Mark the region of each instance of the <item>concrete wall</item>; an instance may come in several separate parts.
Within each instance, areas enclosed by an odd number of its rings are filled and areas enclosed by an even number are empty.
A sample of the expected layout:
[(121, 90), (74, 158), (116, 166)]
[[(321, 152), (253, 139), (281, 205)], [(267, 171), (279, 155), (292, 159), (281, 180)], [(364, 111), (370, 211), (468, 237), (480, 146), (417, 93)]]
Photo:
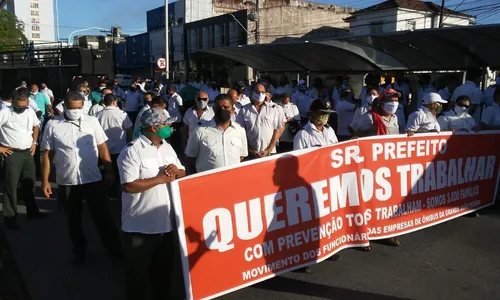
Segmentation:
[(298, 2), (293, 5), (277, 7), (261, 8), (259, 13), (260, 17), (260, 43), (270, 43), (281, 37), (301, 37), (312, 30), (326, 26), (340, 28), (348, 28), (349, 24), (342, 19), (349, 17), (353, 9), (337, 6), (303, 2)]
[[(361, 14), (356, 16), (350, 23), (350, 29), (351, 35), (367, 35), (375, 33), (382, 33), (373, 31), (377, 23), (383, 23), (382, 28), (383, 33), (389, 32), (435, 28), (439, 28), (439, 15), (429, 12), (425, 12), (407, 9), (390, 9), (382, 11)], [(471, 26), (473, 19), (459, 16), (445, 16), (444, 27), (459, 26)]]
[(212, 0), (185, 0), (185, 22), (187, 23), (209, 18), (213, 16), (213, 7)]

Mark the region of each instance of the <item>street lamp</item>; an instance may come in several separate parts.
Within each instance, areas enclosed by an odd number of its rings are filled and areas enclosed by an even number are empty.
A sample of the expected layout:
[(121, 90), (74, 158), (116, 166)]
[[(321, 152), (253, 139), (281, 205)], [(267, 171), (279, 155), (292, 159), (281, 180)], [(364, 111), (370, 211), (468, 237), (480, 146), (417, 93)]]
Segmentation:
[(102, 28), (98, 27), (91, 27), (83, 29), (82, 29), (71, 32), (68, 37), (68, 46), (71, 40), (72, 35), (76, 33), (85, 31), (94, 30), (100, 30), (104, 31), (109, 32), (109, 29)]

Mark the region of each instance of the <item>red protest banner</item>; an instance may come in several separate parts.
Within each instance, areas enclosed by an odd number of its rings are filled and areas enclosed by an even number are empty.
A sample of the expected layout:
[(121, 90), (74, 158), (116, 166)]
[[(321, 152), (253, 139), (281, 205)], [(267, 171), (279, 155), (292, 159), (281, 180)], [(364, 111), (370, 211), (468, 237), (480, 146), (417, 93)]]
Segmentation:
[(458, 135), (434, 134), (421, 135), (410, 138), (403, 136), (388, 136), (354, 140), (335, 145), (252, 162), (228, 169), (214, 171), (183, 179), (172, 185), (184, 261), (185, 277), (189, 299), (213, 298), (250, 285), (285, 272), (321, 261), (345, 248), (365, 246), (372, 240), (397, 236), (435, 225), (493, 204), (498, 182), (500, 149), (498, 140), (499, 136), (496, 132), (487, 134)]

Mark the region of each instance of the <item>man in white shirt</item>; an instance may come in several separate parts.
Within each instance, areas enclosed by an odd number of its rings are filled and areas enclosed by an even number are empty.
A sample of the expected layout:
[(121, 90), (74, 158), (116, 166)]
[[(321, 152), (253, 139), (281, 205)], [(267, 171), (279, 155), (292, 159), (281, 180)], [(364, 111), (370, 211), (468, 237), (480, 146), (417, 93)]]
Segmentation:
[(14, 92), (11, 106), (0, 110), (0, 154), (4, 156), (4, 162), (3, 171), (5, 175), (3, 195), (3, 210), (4, 224), (7, 229), (16, 230), (20, 228), (17, 222), (17, 208), (18, 198), (22, 198), (26, 204), (27, 214), (27, 218), (38, 218), (44, 216), (39, 211), (35, 201), (35, 185), (36, 181), (34, 156), (38, 139), (40, 122), (34, 111), (29, 108), (29, 91), (25, 88), (19, 88)]
[(176, 153), (183, 153), (184, 147), (183, 138), (184, 134), (182, 129), (183, 125), (182, 113), (181, 110), (183, 106), (183, 99), (176, 91), (176, 85), (170, 84), (167, 89), (167, 110), (170, 117), (173, 121), (172, 127), (174, 130), (171, 141), (172, 141), (172, 147), (175, 149)]
[(291, 99), (292, 103), (296, 105), (298, 107), (300, 114), (302, 120), (305, 121), (308, 119), (309, 115), (309, 110), (311, 105), (314, 100), (313, 98), (306, 94), (307, 88), (305, 84), (305, 81), (301, 80), (300, 82), (299, 80), (298, 90), (293, 94)]
[(340, 90), (340, 99), (335, 104), (335, 109), (337, 113), (337, 134), (339, 141), (344, 141), (349, 140), (353, 132), (350, 126), (353, 120), (355, 111), (357, 107), (353, 100), (352, 91), (349, 87), (345, 87)]
[(358, 131), (358, 123), (360, 119), (361, 116), (365, 114), (372, 109), (371, 108), (371, 107), (375, 99), (377, 99), (379, 95), (378, 90), (377, 88), (368, 88), (366, 91), (366, 95), (364, 96), (366, 104), (361, 106), (357, 108), (354, 114), (353, 119), (350, 125), (351, 129), (354, 133)]
[(472, 69), (466, 71), (466, 82), (455, 89), (452, 96), (451, 101), (455, 102), (459, 96), (467, 96), (471, 101), (471, 105), (469, 109), (469, 113), (474, 119), (478, 123), (479, 123), (482, 111), (482, 92), (479, 86), (481, 78), (481, 74), (479, 70)]
[[(114, 172), (115, 178), (119, 178), (117, 159), (119, 155), (128, 142), (132, 141), (133, 137), (133, 125), (127, 114), (118, 108), (118, 98), (112, 94), (104, 95), (104, 98), (102, 102), (105, 107), (102, 111), (97, 114), (97, 118), (103, 129), (108, 139), (106, 143), (110, 153)], [(108, 194), (112, 198), (116, 198), (120, 199), (121, 187), (117, 179), (115, 181), (115, 185)]]
[(500, 86), (500, 72), (497, 72), (496, 78), (495, 80), (495, 84), (491, 85), (484, 91), (481, 102), (483, 103), (485, 107), (487, 107), (491, 105), (495, 102), (494, 99), (494, 94), (498, 86), (499, 88)]
[(422, 106), (420, 109), (414, 112), (409, 116), (406, 128), (406, 132), (408, 136), (412, 136), (416, 133), (438, 132), (442, 131), (436, 117), (443, 109), (442, 104), (448, 103), (440, 97), (438, 93), (429, 93), (424, 96)]
[[(76, 91), (84, 97), (83, 114), (88, 114), (92, 106), (92, 102), (88, 99), (88, 89), (84, 83), (80, 84), (79, 84)], [(56, 110), (58, 114), (59, 115), (63, 115), (64, 111), (64, 101), (62, 101), (56, 106)]]
[(471, 130), (478, 129), (475, 120), (468, 113), (471, 103), (470, 99), (466, 96), (461, 96), (456, 99), (453, 109), (443, 113), (443, 115), (438, 118), (438, 122), (442, 131), (461, 131), (470, 132)]
[(419, 76), (419, 80), (418, 82), (421, 87), (418, 92), (418, 96), (416, 108), (418, 110), (422, 107), (423, 101), (424, 96), (429, 93), (436, 93), (438, 92), (431, 82), (431, 76), (428, 74), (423, 74)]
[(248, 154), (247, 140), (245, 130), (237, 123), (232, 121), (231, 115), (234, 113), (234, 103), (231, 97), (225, 94), (221, 94), (215, 99), (214, 106), (214, 118), (210, 123), (198, 127), (190, 136), (187, 145), (185, 153), (193, 167), (197, 172), (202, 172), (218, 168), (232, 165), (240, 163)]
[(113, 184), (114, 177), (111, 158), (106, 144), (107, 138), (97, 118), (83, 114), (84, 97), (77, 93), (69, 92), (64, 99), (64, 115), (50, 121), (45, 130), (41, 145), (43, 153), (42, 174), (42, 191), (48, 199), (52, 193), (49, 177), (52, 163), (56, 166), (56, 181), (59, 186), (58, 193), (59, 199), (67, 218), (70, 238), (73, 243), (74, 265), (81, 265), (85, 262), (87, 245), (82, 226), (82, 200), (85, 198), (94, 223), (109, 254), (115, 259), (123, 259), (123, 255), (119, 236), (110, 214), (106, 195), (103, 191), (102, 176), (98, 166), (99, 159), (104, 163), (104, 180), (109, 186)]
[(52, 106), (54, 102), (54, 95), (52, 91), (52, 90), (47, 87), (46, 83), (41, 83), (40, 88), (40, 92), (42, 93), (50, 100), (51, 104)]
[(300, 128), (301, 123), (300, 114), (298, 107), (292, 103), (289, 95), (285, 93), (281, 97), (280, 106), (282, 107), (285, 117), (285, 128), (283, 133), (279, 141), (278, 149), (280, 153), (288, 152), (293, 150), (293, 140), (295, 135)]
[(496, 89), (494, 93), (494, 103), (485, 109), (482, 114), (481, 121), (480, 125), (482, 130), (500, 130), (500, 89)]
[(208, 93), (201, 91), (197, 93), (195, 100), (195, 106), (188, 109), (184, 116), (183, 123), (184, 121), (183, 131), (184, 143), (187, 144), (190, 135), (193, 134), (197, 127), (202, 126), (208, 125), (213, 119), (214, 115), (214, 111), (212, 107), (208, 106), (210, 100), (208, 94)]
[(140, 87), (135, 84), (132, 84), (129, 89), (130, 90), (126, 92), (125, 97), (125, 110), (129, 117), (132, 122), (135, 122), (136, 119), (141, 107), (143, 106), (143, 95), (141, 91)]
[(304, 149), (314, 147), (318, 147), (330, 145), (338, 143), (338, 140), (334, 130), (328, 125), (328, 121), (330, 114), (335, 112), (332, 108), (330, 102), (326, 99), (316, 99), (310, 107), (310, 120), (296, 135), (294, 139), (293, 146), (294, 150)]
[(252, 99), (252, 103), (245, 105), (240, 111), (236, 120), (246, 131), (250, 158), (259, 158), (266, 157), (272, 154), (276, 153), (276, 145), (284, 130), (284, 122), (285, 118), (282, 109), (275, 104), (272, 104), (265, 101), (266, 97), (266, 89), (263, 84), (257, 83), (254, 88), (251, 95)]
[(172, 208), (167, 184), (177, 179), (185, 176), (185, 170), (172, 147), (164, 140), (170, 135), (170, 129), (167, 124), (167, 116), (161, 108), (146, 110), (141, 117), (141, 135), (131, 143), (123, 150), (118, 159), (118, 164), (123, 191), (122, 198), (122, 230), (124, 234), (125, 249), (127, 249), (126, 290), (126, 299), (158, 299), (169, 298), (169, 290), (175, 254), (178, 250), (174, 245), (173, 221), (170, 217)]
[(94, 103), (92, 107), (90, 108), (89, 113), (90, 116), (97, 116), (97, 114), (103, 110), (105, 106), (102, 101), (102, 100), (106, 95), (113, 94), (111, 89), (109, 88), (103, 88), (101, 91), (101, 100), (98, 102)]
[(140, 127), (140, 118), (143, 112), (149, 109), (150, 109), (150, 105), (152, 100), (156, 95), (152, 92), (149, 92), (144, 95), (144, 105), (139, 112), (137, 116), (136, 120), (134, 124), (134, 129)]

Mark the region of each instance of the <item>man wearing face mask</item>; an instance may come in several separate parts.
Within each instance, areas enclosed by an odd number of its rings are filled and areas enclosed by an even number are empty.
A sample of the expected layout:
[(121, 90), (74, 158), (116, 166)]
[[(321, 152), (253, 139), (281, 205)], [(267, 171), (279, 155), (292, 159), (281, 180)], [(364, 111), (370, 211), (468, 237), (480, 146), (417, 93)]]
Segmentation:
[(461, 96), (456, 99), (456, 102), (454, 108), (446, 112), (438, 118), (438, 122), (442, 131), (459, 131), (470, 132), (471, 130), (478, 129), (475, 120), (467, 113), (471, 103), (470, 99), (466, 96)]
[(443, 110), (442, 104), (448, 103), (440, 97), (438, 93), (427, 93), (423, 99), (422, 108), (414, 112), (409, 116), (406, 129), (407, 136), (412, 136), (416, 133), (437, 132), (442, 131), (437, 121), (436, 116)]
[(69, 229), (69, 235), (73, 245), (74, 265), (81, 265), (85, 262), (87, 245), (82, 226), (82, 200), (85, 198), (94, 223), (105, 246), (110, 256), (117, 259), (123, 259), (123, 255), (119, 236), (110, 214), (106, 195), (103, 191), (102, 176), (98, 166), (99, 158), (104, 165), (104, 183), (112, 187), (114, 176), (111, 158), (106, 144), (107, 138), (97, 118), (83, 114), (84, 97), (78, 93), (70, 92), (65, 96), (64, 103), (65, 108), (63, 116), (49, 122), (43, 136), (41, 147), (43, 151), (42, 176), (42, 191), (47, 198), (51, 198), (52, 192), (49, 177), (52, 163), (55, 163), (56, 171), (56, 181), (59, 186), (58, 191), (59, 201), (66, 215)]
[(239, 113), (236, 120), (246, 131), (248, 143), (249, 153), (250, 158), (259, 158), (266, 157), (276, 152), (276, 145), (284, 130), (284, 123), (285, 117), (282, 110), (277, 105), (265, 102), (266, 94), (266, 88), (261, 84), (257, 82), (252, 93), (252, 103), (244, 106)]
[(196, 96), (195, 106), (188, 109), (185, 114), (183, 120), (184, 123), (183, 130), (184, 146), (186, 146), (190, 135), (195, 131), (198, 126), (202, 126), (206, 125), (211, 122), (214, 116), (214, 110), (208, 106), (209, 100), (208, 93), (199, 91)]
[(40, 93), (39, 90), (38, 85), (32, 83), (31, 88), (30, 98), (34, 101), (41, 112), (41, 124), (43, 125), (46, 118), (47, 117), (51, 118), (54, 114), (53, 113), (52, 106), (50, 100), (44, 93)]
[(176, 247), (174, 230), (171, 218), (171, 204), (168, 183), (185, 176), (185, 170), (172, 147), (164, 140), (170, 133), (170, 128), (167, 124), (168, 118), (162, 109), (149, 109), (144, 112), (140, 120), (141, 134), (122, 151), (118, 159), (121, 183), (123, 188), (122, 201), (122, 228), (127, 255), (126, 268), (126, 299), (170, 299), (170, 285), (172, 278)]
[(134, 126), (134, 128), (139, 128), (140, 126), (140, 120), (141, 116), (144, 112), (145, 111), (151, 108), (151, 106), (150, 105), (152, 100), (155, 96), (156, 95), (152, 92), (149, 92), (144, 95), (144, 105), (139, 112), (136, 119)]
[[(400, 133), (398, 118), (396, 113), (400, 105), (399, 100), (402, 96), (400, 92), (391, 88), (387, 88), (381, 92), (372, 104), (372, 109), (360, 117), (357, 124), (357, 130), (354, 136), (363, 137), (381, 135), (395, 135)], [(381, 240), (382, 243), (389, 246), (398, 247), (402, 244), (397, 238), (390, 238)], [(370, 246), (360, 248), (365, 251), (372, 251), (371, 245)]]
[(366, 94), (364, 98), (366, 103), (366, 104), (362, 105), (361, 107), (357, 108), (354, 114), (353, 119), (350, 125), (351, 129), (354, 133), (358, 131), (358, 123), (362, 115), (366, 113), (371, 110), (372, 103), (376, 100), (379, 95), (378, 90), (375, 88), (369, 88), (366, 90)]
[(317, 99), (312, 104), (310, 108), (310, 121), (300, 130), (298, 132), (294, 138), (293, 145), (294, 150), (304, 149), (314, 147), (318, 147), (330, 145), (338, 143), (338, 140), (334, 130), (328, 125), (328, 121), (330, 114), (334, 112), (330, 103), (327, 99)]
[(99, 101), (93, 104), (93, 105), (89, 111), (89, 115), (91, 116), (95, 116), (104, 109), (105, 105), (102, 101), (106, 95), (111, 94), (112, 94), (112, 90), (109, 88), (103, 88), (100, 92), (100, 97), (101, 97)]
[(461, 96), (467, 96), (471, 101), (471, 105), (469, 108), (469, 113), (474, 119), (478, 124), (480, 121), (480, 117), (481, 117), (483, 101), (482, 92), (479, 86), (481, 81), (481, 71), (478, 69), (469, 69), (466, 73), (466, 82), (455, 89), (451, 98), (451, 102), (456, 102), (457, 98)]
[(52, 106), (54, 101), (54, 96), (52, 90), (47, 87), (46, 83), (41, 83), (40, 88), (40, 92), (44, 93), (47, 98), (49, 98)]
[(189, 138), (185, 153), (193, 169), (199, 172), (210, 170), (240, 163), (244, 158), (248, 156), (247, 139), (245, 130), (237, 123), (231, 120), (234, 112), (234, 103), (231, 97), (225, 94), (221, 94), (215, 99), (214, 106), (214, 117), (211, 123), (198, 127), (195, 131)]
[(38, 139), (40, 122), (33, 110), (29, 108), (29, 91), (25, 88), (20, 88), (15, 91), (12, 98), (12, 105), (1, 110), (0, 113), (0, 154), (4, 156), (4, 163), (3, 170), (5, 174), (3, 196), (3, 210), (4, 224), (7, 229), (15, 230), (19, 229), (17, 218), (17, 204), (19, 198), (23, 199), (26, 205), (27, 213), (27, 218), (38, 218), (44, 216), (39, 211), (35, 201), (35, 185), (36, 181), (34, 156)]
[(115, 79), (113, 82), (112, 93), (116, 96), (120, 98), (121, 98), (122, 102), (125, 98), (125, 93), (121, 87), (120, 86), (119, 81)]
[[(90, 100), (88, 100), (88, 90), (84, 83), (80, 84), (79, 84), (77, 88), (77, 92), (82, 96), (84, 100), (83, 111), (84, 114), (88, 114), (92, 106)], [(64, 103), (62, 100), (56, 107), (56, 111), (57, 111), (59, 115), (63, 115), (64, 111)]]

